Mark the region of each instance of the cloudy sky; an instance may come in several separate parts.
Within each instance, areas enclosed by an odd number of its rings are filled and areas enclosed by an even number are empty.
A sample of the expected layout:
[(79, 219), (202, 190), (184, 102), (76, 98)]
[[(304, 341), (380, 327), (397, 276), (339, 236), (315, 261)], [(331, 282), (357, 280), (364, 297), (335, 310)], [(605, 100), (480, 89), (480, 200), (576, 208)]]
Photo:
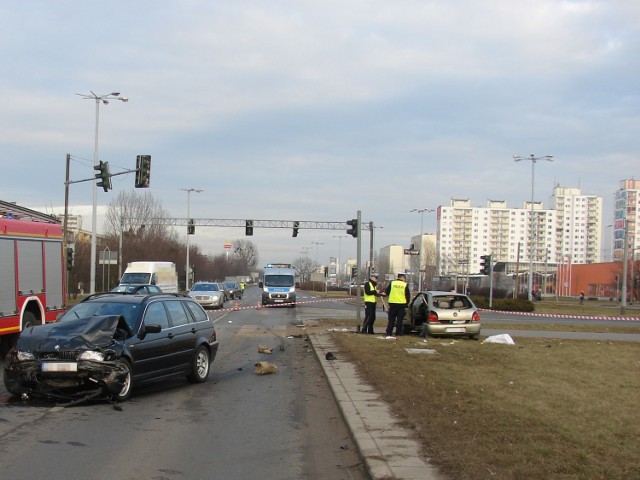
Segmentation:
[[(109, 161), (113, 173), (135, 168), (136, 154), (152, 155), (151, 192), (174, 217), (187, 218), (187, 188), (203, 189), (190, 195), (191, 216), (197, 218), (326, 221), (345, 221), (361, 210), (363, 219), (383, 228), (376, 229), (376, 249), (391, 244), (408, 246), (410, 237), (420, 232), (421, 215), (410, 210), (448, 205), (452, 197), (470, 199), (473, 206), (484, 206), (488, 199), (503, 200), (518, 208), (531, 197), (531, 162), (513, 162), (513, 155), (555, 155), (553, 163), (536, 163), (534, 196), (547, 206), (554, 185), (578, 188), (605, 198), (604, 224), (611, 223), (613, 194), (622, 180), (640, 174), (640, 3), (636, 0), (559, 0), (229, 1), (200, 0), (56, 1), (0, 1), (0, 53), (2, 100), (0, 123), (1, 199), (32, 208), (63, 212), (66, 153), (72, 154), (71, 181), (92, 177), (96, 103), (75, 94), (120, 92), (131, 99), (127, 104), (113, 101), (100, 107), (100, 160)], [(256, 229), (252, 240), (259, 248), (261, 262), (292, 261), (306, 251), (324, 264), (329, 256), (355, 256), (355, 241), (340, 231), (302, 230), (296, 239), (285, 229)], [(244, 229), (198, 228), (191, 241), (210, 254), (222, 253), (224, 241), (244, 238)], [(76, 183), (70, 187), (70, 212), (84, 215), (84, 227), (90, 230), (92, 194), (90, 183)], [(113, 177), (113, 192), (98, 192), (98, 206), (106, 207), (119, 191), (133, 189), (133, 174)], [(435, 214), (424, 213), (424, 232), (434, 232)]]

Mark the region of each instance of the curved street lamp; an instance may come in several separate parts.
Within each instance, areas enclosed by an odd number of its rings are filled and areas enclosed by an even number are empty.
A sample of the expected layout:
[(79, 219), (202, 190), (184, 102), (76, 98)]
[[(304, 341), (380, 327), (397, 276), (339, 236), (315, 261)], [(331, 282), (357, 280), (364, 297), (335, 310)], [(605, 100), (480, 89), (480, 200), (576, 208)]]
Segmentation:
[(534, 225), (534, 168), (536, 163), (540, 160), (553, 161), (553, 155), (548, 155), (536, 157), (533, 153), (529, 157), (513, 156), (514, 161), (517, 162), (530, 159), (532, 168), (531, 173), (531, 194), (530, 215), (529, 248), (529, 267), (528, 290), (528, 298), (531, 302), (533, 299), (532, 289), (533, 287), (533, 267), (534, 237), (533, 229)]
[[(98, 156), (99, 148), (99, 109), (100, 103), (108, 104), (110, 100), (118, 100), (126, 103), (129, 99), (127, 97), (121, 96), (120, 92), (113, 92), (103, 95), (98, 95), (91, 90), (89, 94), (85, 94), (75, 93), (84, 99), (94, 100), (96, 104), (95, 117), (95, 131), (94, 154), (94, 170), (98, 166), (99, 160)], [(95, 293), (96, 259), (97, 215), (97, 181), (94, 179), (93, 184), (92, 224), (91, 245), (90, 276), (90, 294)]]

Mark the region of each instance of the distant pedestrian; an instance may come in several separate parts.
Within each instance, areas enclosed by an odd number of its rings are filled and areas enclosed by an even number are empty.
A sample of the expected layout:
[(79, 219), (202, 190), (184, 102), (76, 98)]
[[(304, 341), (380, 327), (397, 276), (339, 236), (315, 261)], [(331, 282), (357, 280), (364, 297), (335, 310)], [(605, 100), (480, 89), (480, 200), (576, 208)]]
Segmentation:
[(374, 334), (373, 326), (376, 319), (377, 297), (384, 295), (378, 291), (378, 275), (375, 273), (371, 273), (369, 281), (364, 284), (364, 295), (365, 312), (362, 333)]
[(386, 330), (387, 336), (392, 336), (395, 325), (396, 332), (396, 336), (401, 336), (403, 332), (403, 324), (407, 307), (410, 301), (410, 291), (406, 279), (406, 275), (403, 271), (397, 274), (397, 279), (390, 282), (385, 292), (388, 297), (388, 322)]
[(582, 304), (584, 303), (584, 293), (582, 290), (580, 293), (579, 299), (579, 303)]

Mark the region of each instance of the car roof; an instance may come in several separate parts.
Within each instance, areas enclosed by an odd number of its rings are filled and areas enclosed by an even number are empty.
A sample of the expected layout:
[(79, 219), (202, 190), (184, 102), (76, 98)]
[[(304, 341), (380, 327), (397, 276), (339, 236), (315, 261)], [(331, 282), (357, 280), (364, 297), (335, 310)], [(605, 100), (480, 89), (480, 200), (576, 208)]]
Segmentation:
[(150, 298), (157, 299), (178, 298), (191, 300), (191, 298), (183, 294), (167, 293), (154, 293), (154, 294), (143, 292), (138, 292), (131, 294), (124, 292), (106, 292), (102, 293), (96, 293), (85, 298), (81, 303), (94, 301), (107, 302), (130, 303), (142, 303), (145, 299)]
[(432, 290), (434, 291), (428, 290), (430, 291), (422, 291), (417, 293), (416, 295), (423, 294), (428, 294), (432, 296), (451, 296), (455, 295), (460, 296), (468, 296), (465, 294), (456, 292), (448, 291), (442, 291)]

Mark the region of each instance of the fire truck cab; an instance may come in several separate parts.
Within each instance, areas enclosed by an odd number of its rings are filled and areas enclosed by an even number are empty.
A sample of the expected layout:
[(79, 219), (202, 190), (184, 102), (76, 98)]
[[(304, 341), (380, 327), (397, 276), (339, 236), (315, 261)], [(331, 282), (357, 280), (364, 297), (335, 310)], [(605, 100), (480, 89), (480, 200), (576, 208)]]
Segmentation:
[[(62, 228), (55, 218), (33, 212), (37, 215), (21, 215), (7, 212), (6, 203), (0, 201), (0, 353), (6, 353), (19, 333), (24, 329), (32, 326), (55, 321), (59, 313), (64, 312), (66, 295), (65, 274), (65, 264)], [(7, 204), (21, 212), (29, 209), (21, 209), (12, 204)]]

